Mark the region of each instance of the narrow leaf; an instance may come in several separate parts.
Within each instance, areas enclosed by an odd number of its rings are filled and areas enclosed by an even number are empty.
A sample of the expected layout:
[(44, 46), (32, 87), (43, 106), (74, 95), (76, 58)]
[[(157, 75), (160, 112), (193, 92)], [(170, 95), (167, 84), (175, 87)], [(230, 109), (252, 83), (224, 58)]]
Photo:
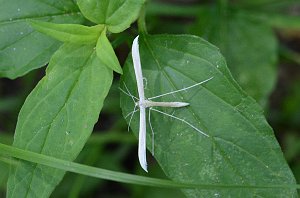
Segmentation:
[[(267, 123), (258, 104), (241, 89), (232, 77), (226, 65), (225, 60), (216, 47), (198, 37), (185, 35), (164, 35), (150, 36), (140, 36), (140, 50), (142, 69), (146, 84), (144, 95), (148, 98), (187, 87), (212, 77), (214, 78), (204, 84), (184, 91), (171, 94), (152, 100), (160, 102), (189, 102), (190, 106), (176, 109), (159, 107), (153, 108), (162, 112), (151, 111), (147, 117), (153, 129), (154, 137), (154, 142), (152, 142), (151, 129), (148, 124), (147, 129), (147, 147), (151, 151), (154, 143), (154, 156), (168, 177), (178, 182), (190, 183), (229, 184), (265, 185), (286, 184), (295, 184), (295, 179), (285, 160), (271, 128)], [(189, 197), (297, 197), (297, 191), (290, 189), (244, 189), (216, 190), (184, 190), (185, 194)], [(125, 64), (121, 85), (122, 90), (126, 90), (125, 83), (129, 90), (134, 96), (138, 96), (132, 62), (129, 57)], [(130, 119), (129, 113), (133, 111), (135, 104), (129, 96), (121, 94), (121, 107), (128, 123)], [(136, 112), (131, 121), (131, 129), (137, 136), (139, 123), (139, 116)], [(210, 136), (207, 137), (193, 128), (200, 130)], [(174, 115), (183, 120), (174, 119)], [(167, 117), (166, 113), (172, 115)], [(186, 123), (190, 123), (194, 128)], [(151, 173), (151, 164), (149, 169)]]
[[(35, 152), (67, 160), (74, 160), (86, 142), (97, 120), (104, 101), (112, 82), (112, 70), (103, 65), (96, 55), (93, 45), (84, 45), (64, 44), (53, 56), (47, 69), (46, 75), (31, 93), (26, 100), (19, 114), (14, 140), (13, 146)], [(7, 194), (9, 198), (16, 197), (48, 197), (55, 187), (60, 182), (65, 172), (59, 170), (32, 163), (20, 161), (18, 165), (12, 169), (9, 177)]]
[(82, 0), (78, 0), (77, 2), (80, 9), (84, 16), (91, 21), (98, 24), (104, 24), (108, 26), (108, 30), (114, 33), (122, 32), (130, 26), (130, 24), (134, 22), (137, 18), (141, 8), (145, 1), (146, 0), (113, 0), (115, 1), (107, 0), (88, 0), (90, 1)]
[(90, 27), (77, 24), (58, 24), (46, 22), (38, 21), (30, 21), (30, 23), (34, 28), (36, 30), (60, 41), (65, 42), (79, 44), (92, 44), (96, 43), (100, 35), (104, 28), (104, 26), (102, 25), (98, 25)]
[(47, 64), (53, 54), (59, 47), (61, 43), (53, 39), (34, 30), (27, 21), (28, 19), (43, 20), (58, 23), (82, 23), (84, 20), (76, 5), (73, 0), (66, 0), (62, 1), (52, 0), (43, 1), (35, 0), (12, 0), (8, 1), (4, 0), (0, 0), (0, 70), (0, 77), (16, 78), (25, 74), (34, 69), (39, 68)]
[(164, 179), (153, 178), (141, 176), (108, 170), (85, 165), (56, 158), (20, 149), (0, 143), (0, 154), (6, 156), (14, 157), (20, 159), (25, 160), (29, 162), (36, 163), (66, 171), (97, 178), (113, 181), (132, 184), (148, 186), (152, 187), (169, 188), (188, 188), (211, 189), (230, 189), (238, 188), (240, 189), (255, 188), (259, 189), (264, 188), (300, 189), (300, 185), (272, 185), (260, 186), (238, 185), (227, 185), (217, 184), (213, 185), (201, 184), (195, 184), (179, 183)]
[(108, 67), (121, 74), (122, 74), (122, 69), (119, 62), (117, 57), (112, 46), (110, 42), (106, 36), (106, 32), (104, 29), (101, 34), (98, 40), (96, 47), (96, 52), (99, 59)]

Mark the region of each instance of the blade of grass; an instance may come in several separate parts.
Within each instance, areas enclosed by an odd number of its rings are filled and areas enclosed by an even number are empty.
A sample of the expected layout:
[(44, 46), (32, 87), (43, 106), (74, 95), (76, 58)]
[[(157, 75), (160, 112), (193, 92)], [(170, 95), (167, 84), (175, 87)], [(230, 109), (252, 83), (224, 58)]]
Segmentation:
[(300, 189), (300, 185), (290, 185), (286, 184), (280, 185), (263, 185), (258, 186), (250, 185), (241, 185), (219, 184), (195, 184), (179, 183), (168, 180), (141, 176), (118, 172), (89, 166), (60, 159), (20, 149), (10, 146), (4, 144), (0, 144), (0, 155), (8, 157), (13, 157), (24, 160), (28, 161), (63, 170), (92, 177), (113, 181), (132, 184), (148, 186), (154, 187), (175, 188), (190, 188), (213, 189), (224, 189), (243, 188), (241, 189), (250, 188), (287, 188)]

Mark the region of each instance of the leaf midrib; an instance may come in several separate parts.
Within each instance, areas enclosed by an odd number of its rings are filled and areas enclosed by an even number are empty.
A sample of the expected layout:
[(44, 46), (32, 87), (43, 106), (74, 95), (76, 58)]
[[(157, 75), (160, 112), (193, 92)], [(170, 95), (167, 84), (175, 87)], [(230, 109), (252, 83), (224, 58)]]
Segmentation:
[[(106, 17), (105, 22), (109, 22), (109, 21), (116, 13), (117, 11), (118, 13), (118, 9), (119, 10), (127, 3), (126, 0), (124, 0), (120, 6), (115, 10), (114, 11), (110, 16), (109, 15), (108, 17), (106, 12)], [(110, 24), (108, 25), (113, 25), (111, 24)]]
[(21, 22), (26, 22), (26, 20), (31, 19), (42, 19), (54, 17), (65, 16), (82, 15), (81, 12), (66, 12), (62, 13), (59, 13), (47, 15), (37, 16), (27, 16), (23, 17), (15, 18), (11, 20), (7, 19), (9, 20), (4, 20), (0, 21), (0, 25), (5, 25), (5, 24)]

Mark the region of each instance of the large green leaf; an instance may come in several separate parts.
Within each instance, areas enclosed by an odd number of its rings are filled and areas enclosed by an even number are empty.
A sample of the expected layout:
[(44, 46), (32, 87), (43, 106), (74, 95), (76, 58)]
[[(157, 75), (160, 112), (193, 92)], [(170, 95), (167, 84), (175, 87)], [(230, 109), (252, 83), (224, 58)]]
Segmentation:
[(244, 90), (261, 104), (263, 105), (267, 102), (269, 95), (273, 89), (276, 81), (277, 72), (276, 68), (277, 56), (277, 41), (271, 27), (254, 21), (248, 20), (246, 16), (241, 18), (233, 14), (226, 17), (218, 15), (215, 9), (209, 9), (199, 15), (198, 22), (193, 29), (193, 33), (202, 36), (218, 46), (227, 59), (230, 70), (235, 78)]
[(49, 60), (53, 53), (57, 50), (61, 43), (38, 32), (34, 31), (30, 24), (25, 21), (28, 19), (35, 19), (49, 21), (59, 23), (80, 23), (84, 21), (76, 5), (72, 0), (45, 0), (41, 1), (37, 0), (12, 0), (8, 1), (4, 0), (0, 0), (0, 76), (2, 77), (15, 78), (23, 75), (32, 70), (43, 66), (48, 63)]
[(58, 24), (40, 21), (30, 21), (30, 23), (36, 30), (54, 38), (60, 41), (65, 42), (80, 44), (95, 44), (97, 41), (101, 33), (104, 29), (104, 25), (100, 25), (92, 26), (90, 27), (78, 24)]
[[(170, 108), (155, 108), (161, 111), (180, 118), (206, 133), (209, 137), (203, 135), (185, 123), (151, 110), (151, 123), (155, 134), (154, 139), (154, 156), (168, 177), (177, 181), (191, 183), (260, 185), (271, 184), (295, 184), (295, 180), (284, 158), (271, 128), (267, 123), (263, 115), (262, 110), (258, 104), (242, 90), (234, 80), (227, 68), (225, 60), (216, 47), (196, 36), (181, 35), (175, 36), (167, 35), (147, 36), (139, 37), (142, 69), (145, 80), (145, 96), (149, 98), (161, 94), (183, 88), (212, 77), (214, 78), (201, 86), (155, 99), (155, 101), (181, 101), (190, 103), (190, 106), (178, 109)], [(242, 189), (216, 190), (184, 190), (185, 194), (190, 197), (296, 197), (296, 190), (272, 189)], [(131, 57), (127, 59), (124, 69), (124, 73), (122, 77), (121, 88), (126, 90), (125, 84), (133, 95), (138, 96)], [(121, 105), (124, 117), (134, 109), (135, 104), (129, 96), (121, 94)], [(132, 131), (137, 135), (139, 123), (139, 116), (137, 111), (131, 122)], [(148, 124), (147, 129), (147, 147), (151, 151), (151, 131)], [(130, 116), (125, 119), (129, 122)]]
[(137, 18), (140, 11), (145, 1), (146, 0), (88, 0), (90, 1), (82, 0), (78, 0), (77, 2), (81, 11), (86, 18), (95, 23), (100, 24), (104, 24), (108, 26), (108, 30), (115, 33), (121, 32), (128, 28)]
[[(67, 160), (73, 160), (81, 150), (88, 138), (98, 117), (104, 101), (112, 82), (112, 70), (101, 63), (97, 56), (93, 45), (84, 45), (64, 44), (53, 56), (47, 69), (47, 74), (39, 83), (26, 100), (19, 115), (13, 145), (16, 147)], [(8, 186), (8, 197), (48, 197), (51, 192), (63, 177), (64, 172), (59, 170), (40, 165), (22, 161), (19, 161), (18, 166), (12, 170), (9, 177)]]

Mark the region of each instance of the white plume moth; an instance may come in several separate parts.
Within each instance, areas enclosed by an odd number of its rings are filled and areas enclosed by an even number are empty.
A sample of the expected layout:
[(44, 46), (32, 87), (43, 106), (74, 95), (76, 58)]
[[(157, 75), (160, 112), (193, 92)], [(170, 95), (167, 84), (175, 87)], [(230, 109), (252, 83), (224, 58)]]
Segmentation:
[[(154, 107), (170, 107), (174, 108), (185, 107), (190, 104), (186, 102), (156, 102), (151, 100), (164, 96), (187, 90), (202, 84), (212, 79), (213, 77), (200, 82), (188, 87), (167, 93), (152, 97), (147, 99), (144, 92), (144, 85), (141, 64), (139, 49), (139, 45), (138, 41), (139, 37), (138, 35), (134, 40), (132, 46), (132, 55), (133, 63), (137, 85), (138, 94), (139, 98), (132, 95), (126, 85), (124, 84), (126, 91), (121, 89), (121, 91), (132, 98), (135, 103), (135, 107), (133, 111), (126, 116), (132, 115), (129, 121), (129, 126), (133, 115), (135, 112), (140, 111), (139, 124), (139, 136), (138, 155), (139, 161), (142, 168), (147, 172), (146, 149), (146, 109), (149, 108), (149, 124), (153, 134), (153, 130), (150, 121), (150, 110), (152, 110), (180, 121), (186, 124), (192, 128), (206, 137), (210, 136), (199, 129), (190, 123), (185, 120), (172, 115), (153, 108)], [(138, 106), (139, 110), (135, 110)], [(152, 145), (153, 149), (155, 147)]]

